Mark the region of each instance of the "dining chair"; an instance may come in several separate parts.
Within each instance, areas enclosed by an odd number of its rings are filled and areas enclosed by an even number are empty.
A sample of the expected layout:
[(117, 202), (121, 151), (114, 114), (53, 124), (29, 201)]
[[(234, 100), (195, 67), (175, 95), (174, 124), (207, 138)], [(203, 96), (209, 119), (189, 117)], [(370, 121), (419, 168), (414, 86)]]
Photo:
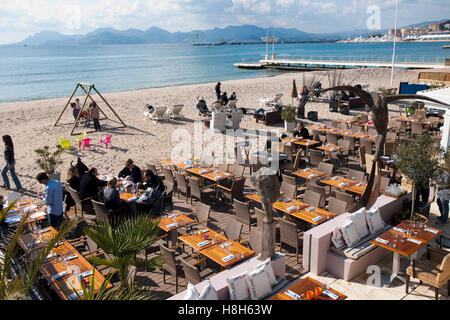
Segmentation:
[(334, 170), (334, 168), (333, 164), (330, 163), (320, 162), (317, 167), (317, 170), (320, 172), (322, 172), (328, 175), (332, 175)]
[(109, 217), (108, 212), (108, 211), (105, 204), (104, 203), (93, 200), (91, 200), (95, 213), (96, 219), (104, 219), (108, 220)]
[(244, 173), (245, 167), (240, 165), (236, 163), (232, 165), (232, 169), (231, 173), (234, 175), (234, 179), (238, 179), (243, 177), (244, 175)]
[(424, 127), (422, 123), (418, 122), (412, 122), (411, 125), (411, 136), (423, 135), (424, 134), (428, 132), (429, 131), (425, 128)]
[(396, 132), (388, 131), (386, 135), (386, 142), (393, 142), (397, 141), (397, 136), (398, 136)]
[(223, 232), (226, 238), (230, 240), (237, 241), (239, 242), (241, 240), (241, 236), (243, 225), (242, 223), (234, 219), (228, 219), (226, 223), (224, 228), (219, 231)]
[(296, 199), (297, 194), (297, 190), (296, 186), (285, 182), (282, 182), (280, 188), (280, 192), (282, 192), (287, 198), (292, 199)]
[(352, 154), (354, 155), (356, 150), (357, 150), (357, 147), (356, 142), (354, 137), (350, 136), (344, 136), (344, 138), (342, 138), (346, 141), (349, 141), (349, 148)]
[(338, 141), (338, 146), (341, 147), (340, 151), (336, 152), (331, 152), (330, 155), (331, 159), (336, 159), (339, 164), (339, 168), (341, 169), (343, 165), (344, 162), (348, 165), (350, 149), (350, 141), (347, 141), (342, 139)]
[(176, 192), (177, 190), (177, 186), (176, 181), (172, 172), (170, 169), (163, 167), (161, 167), (161, 171), (165, 178), (164, 181), (166, 183), (171, 183), (173, 186), (173, 191)]
[(246, 240), (241, 241), (240, 244), (245, 245), (250, 249), (254, 251), (258, 254), (261, 253), (262, 249), (262, 239), (263, 235), (262, 234), (262, 230), (259, 228), (252, 228), (250, 231), (249, 238)]
[(365, 146), (363, 145), (361, 145), (358, 150), (359, 160), (359, 164), (361, 169), (366, 170), (365, 154), (366, 154), (365, 150)]
[(352, 132), (355, 133), (359, 133), (363, 131), (362, 128), (362, 126), (354, 124), (352, 124), (351, 129)]
[(377, 135), (377, 131), (376, 128), (372, 127), (369, 127), (368, 132), (368, 134), (372, 136)]
[(190, 192), (189, 196), (191, 205), (193, 205), (193, 198), (195, 198), (199, 201), (201, 202), (206, 201), (212, 198), (215, 199), (216, 192), (212, 187), (211, 189), (211, 185), (201, 187), (198, 179), (196, 178), (188, 177), (189, 186), (190, 188)]
[(181, 265), (183, 270), (185, 279), (186, 285), (190, 283), (194, 285), (198, 284), (198, 283), (202, 282), (202, 279), (204, 276), (200, 270), (200, 266), (199, 265), (207, 260), (207, 259), (208, 258), (204, 257), (192, 263), (191, 263), (182, 258), (179, 259)]
[(330, 197), (328, 200), (328, 204), (327, 211), (334, 213), (338, 215), (345, 213), (346, 213), (349, 208), (349, 204), (346, 201), (338, 199), (335, 197)]
[(327, 133), (326, 138), (327, 136), (326, 140), (328, 144), (337, 145), (338, 143), (338, 136), (335, 134)]
[(318, 193), (311, 190), (306, 190), (303, 198), (303, 202), (311, 206), (315, 206), (313, 207), (319, 208), (321, 200), (322, 195)]
[(365, 177), (365, 172), (360, 171), (352, 169), (349, 169), (348, 174), (347, 172), (347, 177), (348, 179), (353, 180), (359, 182), (363, 182)]
[[(319, 205), (314, 205), (315, 207), (324, 208), (326, 204), (326, 193), (325, 186), (320, 186), (313, 183), (311, 183), (307, 185), (307, 190), (310, 190), (320, 195)], [(312, 196), (309, 194), (308, 194), (308, 197)], [(307, 196), (306, 193), (304, 197), (306, 197)]]
[(75, 216), (77, 216), (78, 210), (80, 211), (83, 218), (85, 213), (88, 214), (95, 214), (93, 206), (90, 200), (97, 198), (95, 197), (91, 197), (86, 199), (80, 200), (78, 192), (69, 186), (67, 186), (66, 189), (69, 193), (73, 199), (75, 203), (74, 210), (75, 208)]
[(280, 254), (282, 251), (282, 245), (285, 244), (292, 247), (296, 249), (296, 262), (299, 263), (298, 257), (299, 255), (299, 251), (303, 245), (303, 232), (298, 232), (297, 226), (295, 223), (287, 221), (286, 219), (279, 219), (280, 227)]
[(234, 198), (235, 199), (243, 199), (243, 192), (245, 185), (245, 178), (239, 178), (241, 179), (236, 179), (232, 181), (232, 183), (231, 188), (226, 188), (226, 187), (219, 184), (217, 186), (217, 196), (225, 200), (225, 199), (229, 201), (229, 205), (230, 211), (232, 208)]
[(354, 196), (350, 194), (339, 190), (335, 190), (335, 197), (340, 200), (344, 201), (348, 204), (348, 208), (352, 208), (354, 206), (355, 202)]
[(296, 177), (294, 176), (289, 175), (285, 174), (282, 174), (282, 181), (288, 184), (290, 184), (296, 186), (297, 186)]
[(248, 202), (246, 202), (236, 199), (233, 200), (234, 204), (234, 208), (236, 220), (248, 226), (250, 231), (252, 225), (256, 224), (257, 221), (255, 216), (251, 214), (251, 212), (250, 207)]
[(322, 151), (318, 150), (309, 150), (309, 161), (311, 165), (315, 167), (322, 161), (323, 157), (323, 155)]
[(175, 176), (175, 179), (177, 183), (177, 188), (178, 198), (180, 198), (180, 191), (184, 193), (185, 194), (186, 202), (187, 203), (188, 203), (188, 199), (190, 192), (190, 187), (187, 182), (185, 177), (182, 173), (178, 172), (174, 172)]
[(370, 154), (370, 155), (374, 153), (373, 150), (374, 143), (371, 141), (370, 140), (360, 139), (360, 145), (365, 147), (364, 149), (366, 153), (366, 154)]

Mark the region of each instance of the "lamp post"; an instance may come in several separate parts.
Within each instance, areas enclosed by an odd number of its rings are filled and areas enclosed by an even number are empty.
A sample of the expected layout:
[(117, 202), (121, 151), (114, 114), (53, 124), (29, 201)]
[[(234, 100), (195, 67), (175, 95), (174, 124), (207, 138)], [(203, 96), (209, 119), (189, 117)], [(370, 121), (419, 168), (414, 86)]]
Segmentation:
[(395, 21), (394, 32), (393, 51), (392, 63), (391, 72), (391, 89), (393, 86), (394, 68), (395, 60), (396, 48), (396, 44), (397, 28), (398, 16), (399, 0), (396, 0), (396, 12)]

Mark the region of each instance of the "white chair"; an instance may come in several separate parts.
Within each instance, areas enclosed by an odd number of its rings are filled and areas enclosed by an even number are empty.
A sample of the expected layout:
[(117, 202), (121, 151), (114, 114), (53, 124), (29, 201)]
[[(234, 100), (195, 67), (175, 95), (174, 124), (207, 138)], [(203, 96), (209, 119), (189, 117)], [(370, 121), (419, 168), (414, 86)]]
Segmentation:
[(153, 112), (148, 114), (148, 117), (156, 123), (159, 120), (166, 119), (165, 112), (166, 114), (167, 108), (168, 107), (157, 107)]
[(272, 99), (272, 103), (269, 105), (274, 106), (280, 102), (283, 95), (284, 94), (276, 94), (274, 98)]
[(176, 118), (181, 118), (181, 111), (184, 107), (184, 105), (182, 104), (178, 104), (173, 106), (166, 111), (165, 116), (168, 117), (173, 120)]
[(225, 131), (226, 130), (226, 126), (227, 114), (223, 112), (213, 112), (212, 115), (212, 119), (210, 123), (210, 128), (215, 131), (217, 130), (221, 132)]
[(230, 128), (235, 130), (240, 128), (240, 124), (243, 114), (242, 110), (238, 109), (239, 110), (235, 110), (232, 112), (231, 119), (227, 119), (227, 126)]
[(268, 98), (260, 99), (260, 106), (264, 108), (270, 108), (270, 107), (275, 105), (279, 103), (283, 94), (277, 94), (272, 98)]
[(10, 193), (9, 193), (6, 199), (6, 202), (9, 204), (15, 201), (16, 201), (21, 198), (21, 194), (20, 194), (16, 192), (12, 192)]
[(234, 111), (236, 108), (237, 99), (235, 100), (230, 100), (227, 105), (226, 108), (227, 111), (230, 112)]

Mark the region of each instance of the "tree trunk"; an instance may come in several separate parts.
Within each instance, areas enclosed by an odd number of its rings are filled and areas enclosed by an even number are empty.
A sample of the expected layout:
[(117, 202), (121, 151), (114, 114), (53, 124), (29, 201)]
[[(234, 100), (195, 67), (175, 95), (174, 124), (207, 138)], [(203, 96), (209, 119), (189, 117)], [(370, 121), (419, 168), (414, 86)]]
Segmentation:
[(415, 206), (415, 195), (416, 191), (415, 189), (416, 187), (414, 181), (412, 184), (412, 204), (410, 220), (413, 221)]
[(275, 237), (276, 227), (276, 223), (272, 218), (272, 222), (269, 223), (264, 220), (262, 224), (262, 235), (263, 233), (262, 242), (261, 256), (258, 259), (263, 261), (269, 258), (273, 258), (275, 254)]

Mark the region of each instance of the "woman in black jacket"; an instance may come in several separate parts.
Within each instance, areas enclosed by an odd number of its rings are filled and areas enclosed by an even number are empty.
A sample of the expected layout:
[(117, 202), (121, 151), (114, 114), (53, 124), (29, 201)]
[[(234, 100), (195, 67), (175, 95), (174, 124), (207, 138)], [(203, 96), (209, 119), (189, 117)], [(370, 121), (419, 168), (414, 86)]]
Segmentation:
[(165, 191), (165, 187), (161, 179), (150, 170), (146, 170), (144, 173), (144, 180), (143, 182), (138, 184), (138, 188), (141, 189), (145, 190), (148, 188), (156, 189), (161, 192), (161, 193)]
[(10, 190), (10, 184), (7, 176), (7, 172), (10, 171), (13, 180), (16, 186), (16, 191), (20, 191), (22, 188), (21, 184), (15, 172), (15, 165), (14, 148), (12, 140), (9, 135), (4, 135), (2, 138), (5, 145), (4, 156), (6, 163), (2, 171), (3, 183), (4, 181), (3, 188)]

